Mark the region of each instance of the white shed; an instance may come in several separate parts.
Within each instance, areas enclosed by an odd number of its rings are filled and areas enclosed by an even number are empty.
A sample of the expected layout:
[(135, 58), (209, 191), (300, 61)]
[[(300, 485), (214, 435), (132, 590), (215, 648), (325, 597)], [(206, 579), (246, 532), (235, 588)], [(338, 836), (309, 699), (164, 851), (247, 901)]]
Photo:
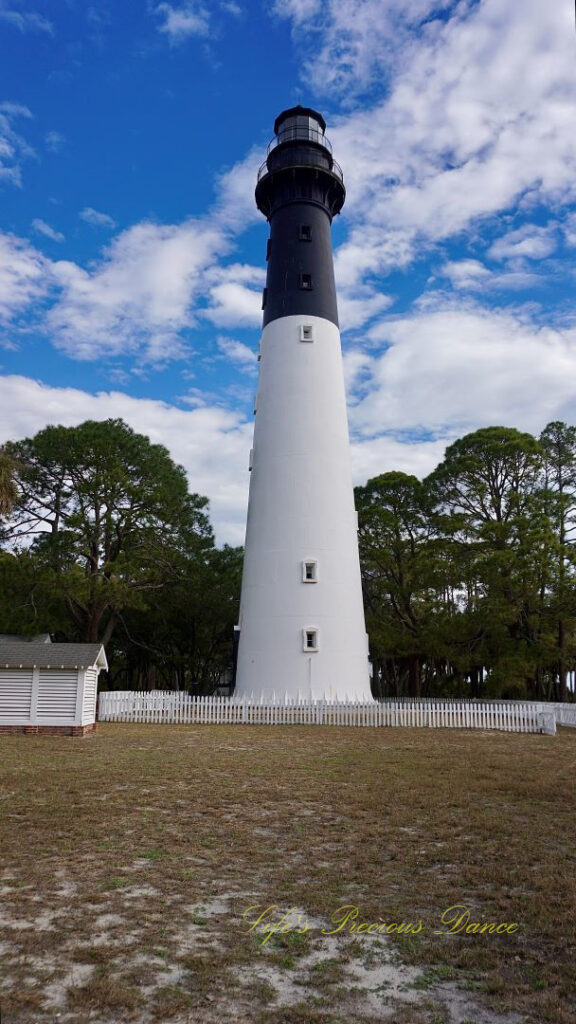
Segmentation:
[(2, 642), (0, 646), (0, 733), (13, 732), (83, 735), (95, 728), (97, 684), (99, 671), (108, 667), (102, 644), (43, 643), (33, 642)]

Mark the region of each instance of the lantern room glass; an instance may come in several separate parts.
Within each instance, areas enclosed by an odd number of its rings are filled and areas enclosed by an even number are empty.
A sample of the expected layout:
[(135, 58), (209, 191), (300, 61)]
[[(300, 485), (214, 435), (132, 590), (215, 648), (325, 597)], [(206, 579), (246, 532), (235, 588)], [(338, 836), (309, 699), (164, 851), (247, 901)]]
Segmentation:
[(278, 144), (296, 140), (303, 140), (310, 141), (325, 145), (324, 133), (320, 124), (316, 119), (307, 115), (297, 115), (286, 118), (282, 123), (277, 138)]

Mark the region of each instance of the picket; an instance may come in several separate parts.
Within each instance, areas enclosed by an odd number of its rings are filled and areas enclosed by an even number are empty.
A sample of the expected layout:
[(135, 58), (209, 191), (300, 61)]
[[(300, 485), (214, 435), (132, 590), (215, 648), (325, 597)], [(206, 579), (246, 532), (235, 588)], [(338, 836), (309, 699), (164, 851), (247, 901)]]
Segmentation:
[(116, 691), (101, 693), (99, 697), (99, 720), (161, 724), (228, 724), (281, 725), (295, 724), (361, 727), (475, 728), (517, 732), (544, 732), (554, 734), (557, 724), (576, 727), (576, 705), (529, 702), (490, 702), (431, 700), (393, 700), (367, 703), (353, 702), (309, 701), (297, 699), (269, 702), (219, 697), (192, 697), (182, 692), (139, 692)]

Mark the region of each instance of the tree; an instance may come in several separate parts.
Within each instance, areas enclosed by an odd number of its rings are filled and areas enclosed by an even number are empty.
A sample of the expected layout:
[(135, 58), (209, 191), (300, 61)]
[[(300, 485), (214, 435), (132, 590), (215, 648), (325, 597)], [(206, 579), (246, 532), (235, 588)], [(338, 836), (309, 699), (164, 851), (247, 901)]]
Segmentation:
[(420, 696), (422, 662), (430, 648), (430, 626), (440, 579), (441, 567), (434, 522), (434, 503), (426, 486), (412, 476), (399, 472), (390, 472), (369, 480), (365, 486), (355, 489), (359, 521), (359, 538), (363, 583), (377, 695), (384, 695), (378, 687), (379, 677), (385, 682), (394, 681), (396, 693), (404, 686), (404, 674), (410, 695)]
[(224, 546), (210, 551), (201, 559), (194, 556), (182, 559), (178, 576), (172, 579), (162, 592), (162, 599), (157, 601), (154, 594), (149, 595), (144, 609), (127, 609), (121, 616), (110, 661), (112, 676), (125, 680), (129, 689), (158, 688), (189, 690), (196, 694), (211, 693), (232, 665), (233, 629), (237, 621), (243, 549)]
[(492, 686), (516, 682), (520, 686), (534, 686), (545, 639), (542, 634), (543, 595), (550, 583), (550, 526), (542, 481), (543, 451), (536, 438), (511, 428), (491, 427), (476, 431), (457, 441), (446, 450), (444, 461), (427, 480), (444, 508), (443, 530), (451, 540), (456, 556), (464, 556), (467, 562), (468, 613), (478, 621), (482, 655), (491, 667)]
[(567, 683), (568, 661), (574, 662), (574, 631), (576, 612), (576, 600), (574, 570), (576, 559), (575, 537), (576, 533), (576, 429), (558, 420), (547, 424), (539, 439), (545, 454), (545, 482), (549, 498), (548, 508), (554, 531), (554, 571), (550, 598), (551, 610), (556, 622), (557, 651), (558, 695), (559, 701), (565, 701), (567, 696)]
[(18, 495), (4, 536), (15, 547), (31, 543), (31, 552), (52, 576), (53, 586), (62, 592), (81, 641), (106, 643), (111, 637), (123, 608), (142, 606), (142, 594), (163, 588), (177, 570), (178, 553), (195, 551), (202, 555), (213, 547), (212, 533), (206, 513), (207, 499), (188, 492), (185, 470), (173, 463), (166, 449), (132, 430), (121, 419), (109, 420), (102, 422), (88, 421), (76, 427), (49, 426), (33, 438), (7, 445), (8, 454), (18, 463)]
[(6, 446), (0, 446), (0, 519), (9, 517), (11, 513), (18, 496), (18, 492), (15, 479), (17, 468), (15, 461)]

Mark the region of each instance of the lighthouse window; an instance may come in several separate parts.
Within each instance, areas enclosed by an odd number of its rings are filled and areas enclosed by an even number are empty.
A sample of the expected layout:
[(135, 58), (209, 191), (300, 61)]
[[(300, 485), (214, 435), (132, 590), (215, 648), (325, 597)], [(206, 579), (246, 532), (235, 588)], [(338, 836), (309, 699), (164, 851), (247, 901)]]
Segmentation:
[(309, 274), (300, 274), (300, 288), (304, 290), (312, 290), (312, 276)]
[(309, 561), (304, 561), (302, 564), (302, 580), (306, 583), (314, 583), (318, 581), (317, 568), (317, 562), (313, 560)]
[(267, 297), (267, 290), (266, 286), (263, 290), (262, 295), (262, 303), (261, 308), (264, 309), (266, 305)]
[(271, 239), (269, 238), (267, 239), (266, 256), (266, 260), (269, 260), (270, 256), (271, 248)]
[(303, 630), (303, 649), (306, 651), (318, 651), (318, 631), (313, 628)]
[(300, 240), (307, 241), (311, 241), (312, 237), (312, 230), (310, 225), (305, 225), (301, 224), (299, 228), (299, 234)]
[(314, 339), (313, 325), (307, 324), (301, 324), (300, 327), (300, 340), (304, 342), (312, 342)]

